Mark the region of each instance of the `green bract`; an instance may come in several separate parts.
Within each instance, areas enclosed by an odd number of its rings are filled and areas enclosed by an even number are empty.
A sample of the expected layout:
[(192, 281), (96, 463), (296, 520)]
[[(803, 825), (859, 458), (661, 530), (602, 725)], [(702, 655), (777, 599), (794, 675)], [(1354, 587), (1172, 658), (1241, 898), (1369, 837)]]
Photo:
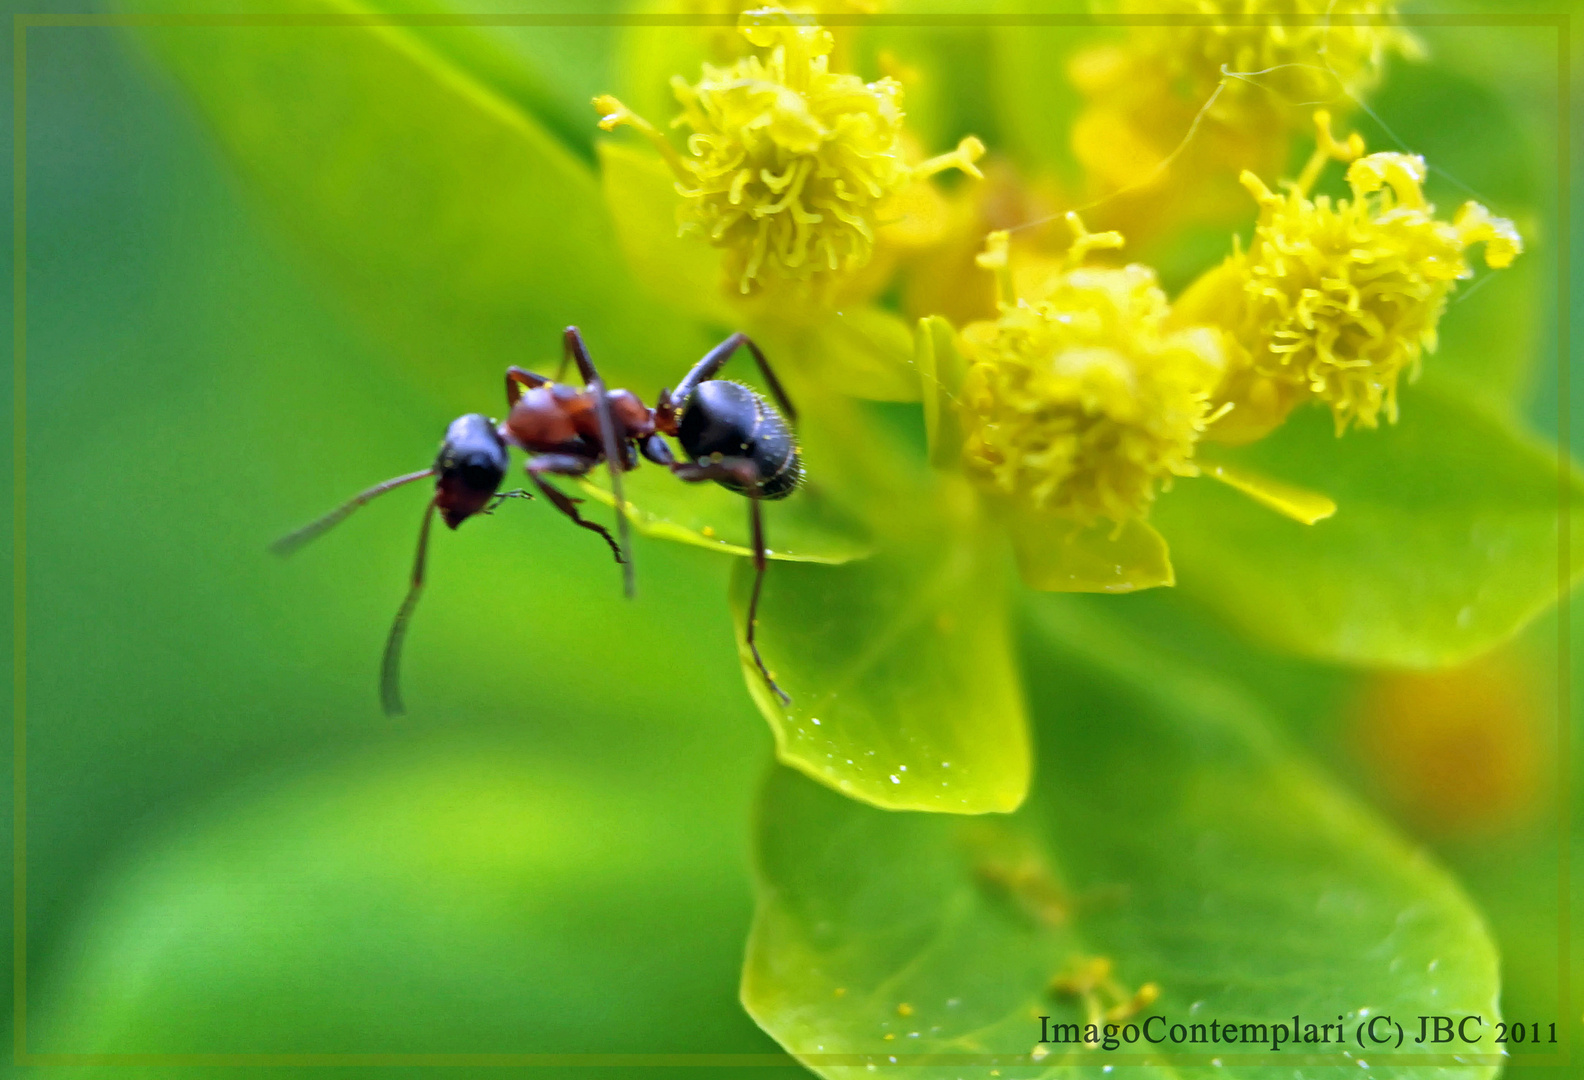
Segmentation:
[[(1351, 663), (1429, 667), (1457, 663), (1492, 647), (1556, 601), (1559, 532), (1557, 455), (1480, 408), (1443, 391), (1422, 387), (1408, 391), (1410, 403), (1398, 424), (1337, 440), (1318, 409), (1301, 416), (1266, 441), (1217, 454), (1328, 492), (1340, 506), (1335, 517), (1311, 527), (1294, 524), (1203, 480), (1182, 485), (1180, 496), (1162, 500), (1157, 524), (1172, 541), (1183, 588), (1226, 614), (1242, 627), (1286, 650)], [(1571, 564), (1584, 567), (1584, 509), (1580, 509), (1581, 479), (1576, 470), (1567, 477), (1573, 503)]]
[[(930, 1080), (996, 1064), (1023, 1066), (1018, 1075), (1065, 1076), (1094, 1052), (1080, 1045), (1041, 1042), (1041, 1015), (1058, 1024), (1085, 1023), (1083, 1008), (1049, 988), (1075, 956), (1108, 956), (1123, 987), (1157, 983), (1155, 1046), (1142, 1041), (1120, 1048), (1136, 1064), (1142, 1054), (1250, 1055), (1271, 1049), (1230, 1043), (1171, 1045), (1168, 1024), (1286, 1021), (1295, 1012), (1316, 1024), (1413, 1011), (1416, 1001), (1489, 1017), (1498, 1009), (1495, 955), (1482, 922), (1452, 880), (1269, 736), (1267, 718), (1237, 692), (1139, 644), (1109, 619), (1068, 603), (1044, 605), (1026, 642), (1040, 749), (1034, 794), (1014, 816), (980, 820), (889, 814), (835, 796), (784, 769), (769, 777), (762, 797), (756, 849), (761, 892), (743, 982), (743, 1001), (760, 1024), (823, 1076), (866, 1075), (837, 1055), (897, 1056)], [(1271, 1057), (1327, 1052), (1367, 1060), (1372, 1075), (1413, 1076), (1424, 1066), (1392, 1066), (1392, 1053), (1334, 1045), (1288, 1046)], [(1495, 1069), (1473, 1066), (1438, 1070), (1446, 1076), (1488, 1077)], [(1290, 1076), (1279, 1061), (1238, 1075)], [(1077, 1075), (1102, 1076), (1096, 1063)]]
[[(1007, 611), (1006, 569), (997, 549), (980, 540), (981, 523), (933, 521), (912, 536), (890, 538), (873, 557), (839, 567), (787, 566), (768, 576), (761, 602), (759, 640), (766, 663), (793, 700), (784, 706), (765, 688), (744, 643), (740, 649), (749, 690), (771, 723), (780, 760), (852, 797), (887, 808), (968, 813), (1013, 810), (1028, 790), (1030, 748)], [(733, 576), (733, 612), (741, 626), (753, 574), (745, 561)]]

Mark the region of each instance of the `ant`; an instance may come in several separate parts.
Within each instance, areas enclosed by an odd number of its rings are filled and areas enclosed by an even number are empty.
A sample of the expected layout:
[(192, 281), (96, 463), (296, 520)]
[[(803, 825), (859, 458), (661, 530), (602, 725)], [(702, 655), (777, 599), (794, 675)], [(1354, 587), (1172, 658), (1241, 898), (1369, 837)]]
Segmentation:
[[(787, 498), (804, 479), (799, 450), (789, 423), (797, 414), (760, 349), (744, 333), (733, 333), (697, 362), (673, 391), (662, 389), (652, 410), (627, 389), (606, 390), (577, 327), (563, 331), (564, 360), (574, 360), (585, 387), (581, 390), (512, 365), (506, 370), (505, 385), (509, 411), (503, 423), (474, 412), (457, 418), (448, 427), (435, 462), (430, 468), (389, 479), (368, 489), (326, 515), (276, 542), (271, 550), (285, 556), (329, 529), (374, 497), (433, 475), (436, 488), (422, 519), (410, 587), (388, 634), (381, 669), (381, 701), (387, 716), (405, 712), (399, 690), (399, 661), (406, 627), (423, 586), (430, 526), (436, 510), (451, 530), (476, 513), (491, 513), (507, 498), (534, 496), (525, 490), (501, 492), (511, 445), (528, 454), (524, 469), (540, 493), (575, 524), (601, 535), (622, 567), (626, 596), (633, 596), (633, 577), (621, 474), (638, 467), (640, 455), (688, 483), (712, 481), (748, 498), (755, 577), (747, 615), (746, 640), (761, 676), (783, 702), (790, 702), (762, 661), (755, 639), (757, 610), (767, 558), (759, 501)], [(617, 536), (579, 514), (575, 500), (551, 484), (546, 476), (582, 477), (603, 462), (608, 465), (617, 521)], [(741, 347), (754, 357), (780, 412), (749, 387), (714, 377)], [(663, 435), (677, 439), (689, 461), (677, 461)]]

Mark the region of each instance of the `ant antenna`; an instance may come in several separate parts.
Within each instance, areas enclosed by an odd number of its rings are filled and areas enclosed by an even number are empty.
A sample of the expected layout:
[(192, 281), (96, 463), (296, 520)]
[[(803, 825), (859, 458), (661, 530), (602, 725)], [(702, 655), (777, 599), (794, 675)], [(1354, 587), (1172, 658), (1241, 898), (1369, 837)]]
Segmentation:
[(270, 550), (276, 554), (285, 557), (340, 522), (358, 508), (376, 497), (396, 488), (417, 480), (432, 476), (434, 468), (424, 470), (392, 478), (365, 490), (328, 514), (280, 539), (271, 545)]
[(387, 717), (403, 716), (405, 709), (400, 695), (399, 678), (400, 655), (407, 625), (423, 585), (430, 528), (437, 503), (431, 499), (423, 516), (410, 588), (393, 622), (384, 651), (381, 668), (381, 702)]
[(634, 576), (623, 490), (620, 477), (624, 462), (621, 456), (622, 450), (618, 443), (603, 379), (596, 376), (586, 384), (594, 392), (597, 405), (596, 411), (603, 448), (607, 463), (617, 522), (618, 543), (623, 570), (624, 592), (629, 599), (635, 595)]

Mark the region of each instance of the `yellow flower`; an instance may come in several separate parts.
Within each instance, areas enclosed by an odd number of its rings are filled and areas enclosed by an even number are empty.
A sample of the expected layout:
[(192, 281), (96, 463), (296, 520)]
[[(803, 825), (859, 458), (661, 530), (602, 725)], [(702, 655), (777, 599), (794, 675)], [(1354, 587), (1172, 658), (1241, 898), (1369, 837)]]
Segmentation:
[(863, 267), (873, 255), (877, 230), (886, 203), (915, 181), (953, 166), (978, 176), (974, 163), (985, 149), (978, 139), (965, 138), (955, 151), (909, 166), (902, 151), (902, 86), (889, 76), (868, 84), (856, 75), (828, 71), (833, 38), (810, 18), (772, 7), (745, 12), (740, 33), (762, 52), (721, 68), (706, 65), (696, 84), (675, 76), (672, 85), (683, 110), (674, 123), (689, 130), (686, 154), (679, 154), (657, 130), (609, 95), (594, 99), (605, 131), (626, 124), (636, 127), (657, 145), (678, 176), (677, 190), (684, 198), (682, 229), (698, 232), (726, 252), (728, 277), (739, 291), (747, 294), (777, 281), (829, 285)]
[[(733, 23), (741, 13), (756, 6), (749, 0), (683, 0), (679, 14), (701, 18), (704, 24), (700, 28), (710, 57), (718, 64), (730, 63), (748, 54), (751, 47)], [(799, 11), (812, 10), (825, 14), (850, 15), (873, 15), (881, 9), (881, 0), (821, 0), (815, 5), (799, 5)], [(842, 43), (838, 38), (838, 50)]]
[[(1068, 67), (1071, 79), (1088, 102), (1071, 129), (1074, 152), (1101, 192), (1138, 186), (1149, 190), (1128, 216), (1130, 232), (1154, 231), (1186, 218), (1222, 218), (1238, 209), (1241, 197), (1230, 180), (1243, 168), (1268, 173), (1285, 165), (1291, 133), (1308, 119), (1307, 106), (1332, 101), (1336, 109), (1375, 86), (1388, 54), (1418, 55), (1418, 42), (1388, 20), (1394, 16), (1394, 4), (1333, 0), (1123, 0), (1123, 13), (1226, 17), (1226, 22), (1133, 27), (1123, 42), (1094, 46), (1079, 53)], [(1180, 151), (1168, 186), (1161, 164)]]
[(1167, 326), (1168, 304), (1152, 270), (1136, 264), (1113, 270), (1080, 265), (1092, 248), (1121, 246), (1119, 234), (1086, 234), (1075, 215), (1067, 215), (1077, 237), (1067, 265), (1038, 300), (1012, 299), (1006, 233), (993, 234), (980, 264), (997, 271), (1003, 293), (998, 319), (967, 325), (960, 335), (967, 368), (960, 395), (966, 471), (984, 488), (1037, 509), (1054, 512), (1088, 525), (1104, 517), (1118, 523), (1146, 516), (1158, 488), (1168, 486), (1174, 476), (1195, 475), (1194, 447), (1210, 418), (1210, 397), (1223, 368), (1216, 332), (1201, 328), (1172, 329)]
[[(1275, 195), (1251, 172), (1241, 178), (1261, 206), (1251, 249), (1237, 252), (1189, 289), (1176, 306), (1179, 321), (1222, 326), (1228, 341), (1229, 377), (1218, 396), (1233, 408), (1213, 434), (1225, 441), (1247, 441), (1267, 433), (1301, 400), (1315, 399), (1330, 406), (1339, 435), (1352, 423), (1375, 428), (1381, 413), (1396, 421), (1398, 377), (1405, 371), (1415, 376), (1424, 350), (1435, 350), (1437, 325), (1456, 281), (1472, 275), (1464, 254), (1472, 244), (1483, 242), (1488, 267), (1507, 267), (1523, 246), (1512, 224), (1470, 201), (1449, 221), (1437, 219), (1423, 195), (1424, 161), (1416, 156), (1383, 152), (1354, 160), (1346, 175), (1354, 197), (1333, 203), (1327, 196), (1308, 199), (1304, 180)], [(1337, 152), (1326, 133), (1321, 151)], [(1319, 171), (1312, 161), (1305, 178)]]
[(1235, 21), (1177, 26), (1138, 26), (1132, 33), (1132, 49), (1164, 79), (1194, 100), (1204, 101), (1222, 80), (1223, 72), (1256, 73), (1258, 85), (1233, 80), (1223, 98), (1241, 108), (1261, 109), (1274, 96), (1291, 106), (1337, 98), (1341, 92), (1356, 95), (1374, 89), (1388, 53), (1418, 56), (1421, 46), (1405, 31), (1392, 23), (1396, 7), (1394, 3), (1340, 0), (1125, 0), (1122, 11), (1131, 14), (1226, 16)]

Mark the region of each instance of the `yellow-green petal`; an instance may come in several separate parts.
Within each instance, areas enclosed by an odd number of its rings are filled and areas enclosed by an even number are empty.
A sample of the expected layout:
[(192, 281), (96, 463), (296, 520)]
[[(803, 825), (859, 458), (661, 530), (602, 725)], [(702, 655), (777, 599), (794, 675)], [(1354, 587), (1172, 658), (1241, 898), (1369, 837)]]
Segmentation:
[(919, 321), (915, 338), (915, 364), (920, 382), (925, 426), (931, 464), (941, 468), (953, 469), (960, 466), (963, 442), (963, 433), (957, 406), (957, 397), (966, 369), (966, 363), (957, 345), (956, 329), (943, 316), (930, 316)]
[(1251, 470), (1222, 464), (1202, 464), (1202, 473), (1248, 496), (1262, 505), (1304, 524), (1314, 524), (1335, 514), (1337, 507), (1335, 501), (1324, 495), (1293, 485), (1271, 479)]
[(1030, 587), (1041, 591), (1122, 593), (1176, 584), (1166, 541), (1151, 525), (1141, 519), (1130, 519), (1120, 525), (1105, 521), (1086, 526), (1061, 516), (1019, 508), (1008, 512), (1007, 523), (1022, 580)]

